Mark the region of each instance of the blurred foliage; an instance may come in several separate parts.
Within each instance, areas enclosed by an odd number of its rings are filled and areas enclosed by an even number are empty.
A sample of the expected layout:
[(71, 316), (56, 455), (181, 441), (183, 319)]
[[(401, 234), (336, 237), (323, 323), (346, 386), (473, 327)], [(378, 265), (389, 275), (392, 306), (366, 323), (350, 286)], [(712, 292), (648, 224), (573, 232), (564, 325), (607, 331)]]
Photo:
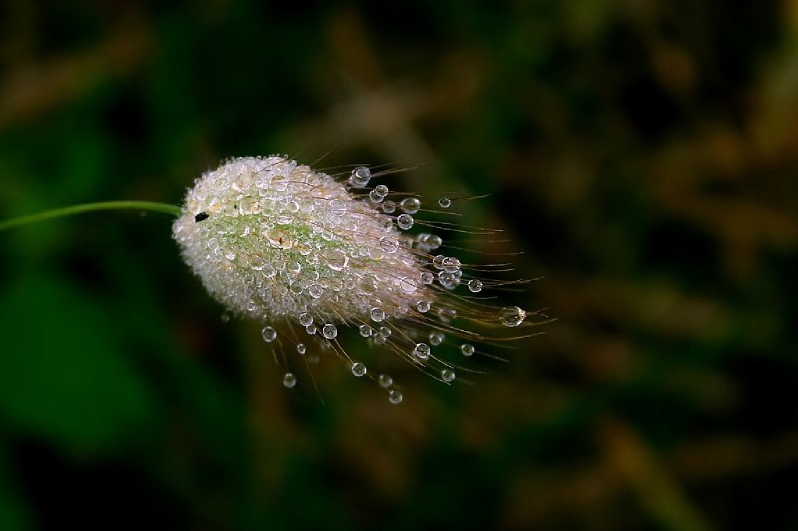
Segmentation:
[(547, 307), (558, 320), (508, 356), (509, 364), (486, 363), (473, 385), (446, 387), (412, 373), (402, 374), (406, 403), (392, 408), (375, 387), (353, 379), (340, 364), (325, 361), (315, 374), (321, 397), (283, 390), (280, 373), (250, 323), (221, 323), (220, 310), (180, 261), (166, 216), (105, 212), (0, 233), (0, 529), (431, 529), (641, 530), (798, 529), (795, 488), (798, 471), (797, 333), (798, 329), (798, 1), (721, 1), (519, 0), (512, 2), (324, 2), (312, 5), (247, 1), (153, 2), (10, 2), (0, 6), (0, 213), (2, 219), (78, 202), (126, 198), (176, 203), (195, 176), (229, 156), (288, 153), (321, 166), (361, 163), (420, 167), (401, 175), (397, 187), (433, 198), (446, 191), (492, 195), (465, 207), (464, 224), (504, 228), (508, 241), (477, 248), (490, 254), (521, 250), (513, 275), (539, 279), (528, 292), (500, 295), (527, 308)]

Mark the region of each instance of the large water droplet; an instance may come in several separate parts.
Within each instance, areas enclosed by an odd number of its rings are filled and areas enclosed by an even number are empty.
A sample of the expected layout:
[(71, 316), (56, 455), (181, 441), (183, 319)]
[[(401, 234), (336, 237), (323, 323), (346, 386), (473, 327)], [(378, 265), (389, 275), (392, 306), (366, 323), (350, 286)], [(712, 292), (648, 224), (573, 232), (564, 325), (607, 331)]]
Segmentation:
[(292, 388), (296, 385), (297, 381), (297, 380), (296, 376), (292, 373), (290, 372), (285, 373), (285, 374), (283, 378), (283, 383), (284, 387), (288, 388)]
[(262, 333), (263, 339), (267, 342), (271, 342), (275, 340), (277, 336), (277, 332), (272, 326), (267, 326), (262, 329)]
[(367, 373), (367, 369), (364, 363), (356, 362), (352, 364), (351, 370), (353, 375), (357, 377), (362, 377)]
[(517, 306), (503, 307), (499, 312), (499, 320), (504, 326), (511, 327), (515, 327), (521, 324), (524, 320), (526, 316), (526, 312)]
[(481, 280), (477, 279), (473, 279), (468, 282), (468, 289), (472, 292), (476, 293), (481, 291), (483, 287), (483, 283)]
[(400, 207), (405, 213), (410, 214), (415, 214), (420, 209), (421, 203), (419, 199), (414, 197), (407, 197), (400, 202)]
[(473, 345), (466, 343), (461, 345), (461, 351), (464, 356), (470, 356), (474, 354), (475, 349)]
[(414, 220), (412, 216), (408, 214), (401, 214), (396, 218), (396, 222), (398, 227), (403, 230), (411, 229), (414, 223)]
[(446, 368), (441, 371), (441, 377), (444, 382), (450, 382), (454, 380), (456, 375), (454, 371), (450, 369)]
[(403, 395), (400, 391), (396, 389), (393, 389), (389, 391), (389, 402), (394, 405), (401, 403), (403, 399)]
[(322, 329), (322, 335), (327, 339), (334, 339), (337, 335), (337, 328), (332, 324), (325, 324)]
[(349, 179), (349, 183), (355, 188), (362, 188), (368, 185), (369, 181), (371, 177), (371, 171), (366, 167), (360, 166), (353, 170)]
[(430, 352), (430, 348), (427, 344), (423, 343), (417, 343), (414, 348), (413, 353), (418, 359), (423, 360), (428, 360)]
[(377, 379), (380, 386), (380, 387), (384, 388), (388, 388), (389, 387), (393, 384), (393, 380), (391, 376), (386, 374), (380, 374)]

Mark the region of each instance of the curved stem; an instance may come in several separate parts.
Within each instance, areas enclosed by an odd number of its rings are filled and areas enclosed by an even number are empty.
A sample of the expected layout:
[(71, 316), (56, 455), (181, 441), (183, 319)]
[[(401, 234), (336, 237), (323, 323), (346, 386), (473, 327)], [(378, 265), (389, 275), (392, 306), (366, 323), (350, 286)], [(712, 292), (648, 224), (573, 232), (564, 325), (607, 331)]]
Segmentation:
[(107, 202), (85, 203), (46, 211), (26, 216), (24, 216), (0, 222), (0, 231), (14, 227), (44, 221), (50, 219), (88, 212), (103, 210), (120, 210), (127, 209), (146, 210), (171, 214), (177, 216), (181, 215), (182, 211), (180, 207), (168, 204), (162, 203), (142, 201), (109, 201)]

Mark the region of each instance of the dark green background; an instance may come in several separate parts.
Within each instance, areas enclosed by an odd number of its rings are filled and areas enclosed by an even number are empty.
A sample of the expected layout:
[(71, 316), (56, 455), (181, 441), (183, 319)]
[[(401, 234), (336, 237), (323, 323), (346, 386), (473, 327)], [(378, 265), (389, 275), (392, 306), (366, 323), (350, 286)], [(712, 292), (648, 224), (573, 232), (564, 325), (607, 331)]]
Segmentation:
[(0, 5), (0, 219), (90, 200), (137, 199), (177, 203), (194, 178), (226, 157), (286, 153), (321, 166), (362, 163), (420, 168), (400, 175), (390, 185), (434, 199), (447, 191), (491, 195), (465, 206), (464, 224), (502, 228), (507, 241), (490, 252), (521, 251), (514, 276), (540, 279), (522, 293), (501, 294), (499, 301), (546, 309), (559, 320), (506, 356), (510, 363), (479, 363), (489, 373), (469, 385), (443, 386), (413, 371), (401, 374), (406, 402), (392, 408), (377, 387), (354, 379), (342, 364), (324, 360), (316, 373), (323, 402), (310, 390), (287, 392), (254, 323), (221, 323), (221, 311), (181, 262), (166, 215), (105, 211), (0, 233), (0, 529), (396, 529), (677, 530), (798, 529), (798, 318), (798, 1), (698, 1), (544, 0), (506, 2), (408, 1), (323, 3), (75, 1), (17, 2)]

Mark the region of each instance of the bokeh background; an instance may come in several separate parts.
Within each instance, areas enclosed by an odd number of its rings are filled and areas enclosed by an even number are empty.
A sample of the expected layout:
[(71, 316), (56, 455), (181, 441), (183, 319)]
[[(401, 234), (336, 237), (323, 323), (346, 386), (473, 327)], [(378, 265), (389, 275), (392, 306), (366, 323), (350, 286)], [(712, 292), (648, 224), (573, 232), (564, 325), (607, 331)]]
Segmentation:
[(177, 203), (194, 178), (228, 156), (287, 153), (322, 166), (362, 163), (418, 168), (396, 175), (395, 187), (434, 199), (447, 192), (491, 195), (463, 206), (463, 223), (505, 230), (495, 253), (518, 251), (513, 278), (540, 278), (520, 292), (498, 293), (500, 300), (547, 312), (558, 319), (504, 355), (509, 362), (483, 361), (472, 385), (444, 386), (412, 370), (401, 375), (406, 403), (392, 408), (377, 387), (353, 378), (342, 364), (323, 359), (315, 374), (320, 392), (287, 392), (254, 324), (220, 320), (221, 311), (181, 262), (165, 215), (105, 211), (0, 233), (0, 529), (12, 531), (43, 529), (440, 529), (645, 530), (798, 529), (798, 280), (798, 3), (794, 0), (618, 0), (261, 2), (9, 1), (0, 4), (0, 219), (86, 201), (137, 199)]

